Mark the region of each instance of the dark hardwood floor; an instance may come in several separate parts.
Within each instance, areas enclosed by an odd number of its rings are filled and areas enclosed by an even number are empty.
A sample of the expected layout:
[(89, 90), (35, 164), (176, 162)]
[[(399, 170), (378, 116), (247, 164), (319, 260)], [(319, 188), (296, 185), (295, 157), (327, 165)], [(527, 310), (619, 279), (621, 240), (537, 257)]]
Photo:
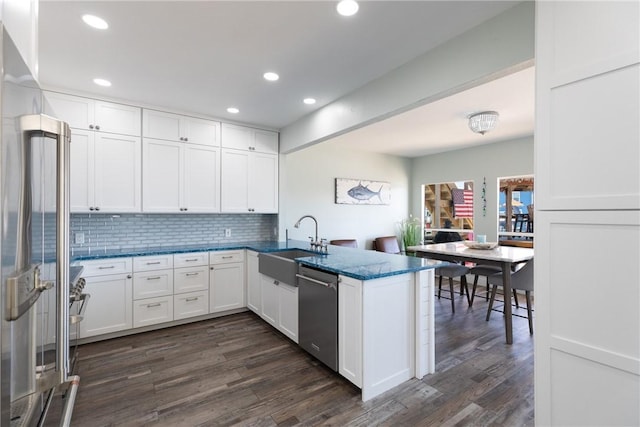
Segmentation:
[[(73, 426), (155, 425), (160, 426), (215, 426), (238, 425), (273, 426), (313, 425), (352, 426), (474, 426), (495, 425), (512, 426), (533, 425), (533, 339), (529, 334), (526, 318), (514, 317), (514, 344), (505, 345), (502, 313), (493, 312), (490, 322), (485, 321), (487, 304), (483, 297), (477, 298), (472, 308), (466, 310), (466, 300), (456, 294), (456, 313), (452, 315), (449, 299), (436, 300), (436, 373), (419, 380), (412, 380), (368, 402), (361, 402), (359, 390), (344, 379), (324, 367), (251, 312), (81, 346), (80, 373), (81, 381), (72, 421)], [(52, 419), (60, 402), (54, 402)]]

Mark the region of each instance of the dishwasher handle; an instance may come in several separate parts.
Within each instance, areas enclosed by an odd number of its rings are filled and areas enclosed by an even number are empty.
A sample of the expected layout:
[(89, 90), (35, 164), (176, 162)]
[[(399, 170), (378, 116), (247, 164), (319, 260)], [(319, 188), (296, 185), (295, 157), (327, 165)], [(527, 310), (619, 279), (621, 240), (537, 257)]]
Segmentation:
[(337, 290), (336, 285), (333, 283), (327, 283), (307, 276), (299, 274), (296, 274), (296, 277), (300, 279), (304, 280), (332, 289)]

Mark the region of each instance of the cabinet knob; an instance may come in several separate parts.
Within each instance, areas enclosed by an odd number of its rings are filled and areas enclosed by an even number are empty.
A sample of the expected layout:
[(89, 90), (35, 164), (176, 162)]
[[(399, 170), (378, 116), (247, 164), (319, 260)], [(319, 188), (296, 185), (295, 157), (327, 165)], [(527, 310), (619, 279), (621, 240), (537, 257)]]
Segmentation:
[(187, 136), (186, 138), (185, 136), (184, 141), (187, 141), (188, 143), (188, 139), (189, 140)]
[(99, 207), (95, 207), (95, 210), (98, 211), (101, 209)]
[(91, 211), (95, 210), (94, 207), (89, 207), (90, 212)]
[(90, 124), (89, 127), (89, 129), (94, 129), (94, 125)]
[(210, 266), (210, 270), (214, 270), (214, 269), (213, 265), (211, 268)]
[(98, 125), (95, 126), (96, 130), (100, 130), (100, 126)]
[(133, 277), (131, 275), (127, 275), (127, 279), (131, 279)]

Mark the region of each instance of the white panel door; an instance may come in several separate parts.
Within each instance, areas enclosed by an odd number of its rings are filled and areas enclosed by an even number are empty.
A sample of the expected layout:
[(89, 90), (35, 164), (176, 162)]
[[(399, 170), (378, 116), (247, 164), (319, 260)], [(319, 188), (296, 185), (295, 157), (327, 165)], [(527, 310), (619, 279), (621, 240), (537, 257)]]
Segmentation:
[(182, 153), (180, 143), (150, 139), (144, 138), (143, 143), (143, 212), (180, 212), (181, 204), (181, 159)]
[(247, 303), (247, 307), (256, 313), (260, 315), (261, 307), (261, 288), (259, 268), (259, 260), (257, 252), (247, 251)]
[(253, 130), (247, 127), (223, 123), (221, 129), (221, 143), (222, 147), (243, 150), (249, 150), (253, 140)]
[(146, 138), (153, 138), (174, 141), (174, 142), (181, 141), (180, 126), (180, 116), (175, 114), (153, 110), (145, 109), (143, 111), (143, 136)]
[(70, 149), (70, 208), (72, 212), (90, 212), (90, 208), (94, 208), (94, 195), (93, 191), (94, 187), (94, 139), (95, 133), (91, 131), (87, 131), (79, 129), (72, 129)]
[(141, 212), (141, 142), (139, 137), (111, 134), (95, 133), (95, 159), (94, 163), (95, 169), (95, 207), (101, 212)]
[(213, 121), (195, 118), (185, 117), (182, 122), (183, 134), (187, 139), (186, 141), (191, 144), (195, 144), (220, 147), (220, 123)]
[(248, 189), (249, 183), (248, 179), (249, 159), (249, 153), (244, 151), (236, 150), (222, 149), (221, 176), (221, 198), (222, 196), (221, 208), (222, 212), (229, 213), (244, 213), (248, 212), (249, 206), (249, 193)]
[(228, 264), (218, 264), (210, 267), (209, 309), (211, 313), (244, 307), (244, 263), (230, 263)]
[(141, 109), (137, 107), (122, 104), (99, 101), (95, 101), (95, 122), (96, 130), (103, 132), (122, 134), (126, 135), (141, 136)]
[(95, 123), (94, 110), (94, 101), (90, 99), (53, 92), (44, 92), (46, 100), (48, 101), (53, 111), (46, 110), (47, 113), (55, 117), (68, 123), (71, 128), (86, 130), (90, 130), (90, 127)]
[(254, 143), (255, 151), (258, 152), (277, 154), (278, 152), (278, 133), (270, 131), (255, 129), (254, 132)]
[(295, 342), (298, 343), (298, 288), (281, 282), (278, 287), (279, 310), (278, 323), (278, 329), (290, 338)]
[(220, 212), (220, 181), (219, 177), (220, 167), (220, 150), (217, 148), (188, 144), (184, 144), (184, 164), (183, 207), (188, 209), (189, 212), (215, 213)]
[(253, 212), (274, 213), (278, 213), (278, 156), (269, 154), (257, 153), (251, 153), (249, 160), (249, 175), (248, 182), (249, 198), (249, 207)]
[(278, 328), (279, 304), (279, 293), (278, 288), (279, 282), (265, 275), (261, 275), (261, 310), (260, 314), (262, 318), (273, 326)]
[(80, 337), (84, 338), (128, 329), (132, 328), (132, 278), (130, 274), (117, 274), (119, 275), (98, 276), (87, 278), (84, 293), (91, 294), (91, 300), (85, 312), (84, 318), (80, 323)]

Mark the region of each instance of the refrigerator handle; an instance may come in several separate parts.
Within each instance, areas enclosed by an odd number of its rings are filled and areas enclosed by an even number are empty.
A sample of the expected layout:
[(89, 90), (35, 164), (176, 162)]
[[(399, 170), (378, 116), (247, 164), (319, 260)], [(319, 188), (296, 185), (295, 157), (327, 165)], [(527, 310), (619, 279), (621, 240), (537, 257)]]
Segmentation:
[(25, 137), (40, 135), (56, 139), (57, 160), (56, 171), (56, 278), (57, 285), (56, 300), (57, 313), (56, 318), (56, 364), (58, 368), (60, 384), (70, 381), (69, 372), (70, 368), (69, 355), (69, 313), (70, 275), (69, 271), (70, 263), (70, 239), (69, 235), (70, 217), (69, 181), (70, 145), (70, 129), (67, 123), (43, 114), (25, 115), (19, 118), (19, 126)]

